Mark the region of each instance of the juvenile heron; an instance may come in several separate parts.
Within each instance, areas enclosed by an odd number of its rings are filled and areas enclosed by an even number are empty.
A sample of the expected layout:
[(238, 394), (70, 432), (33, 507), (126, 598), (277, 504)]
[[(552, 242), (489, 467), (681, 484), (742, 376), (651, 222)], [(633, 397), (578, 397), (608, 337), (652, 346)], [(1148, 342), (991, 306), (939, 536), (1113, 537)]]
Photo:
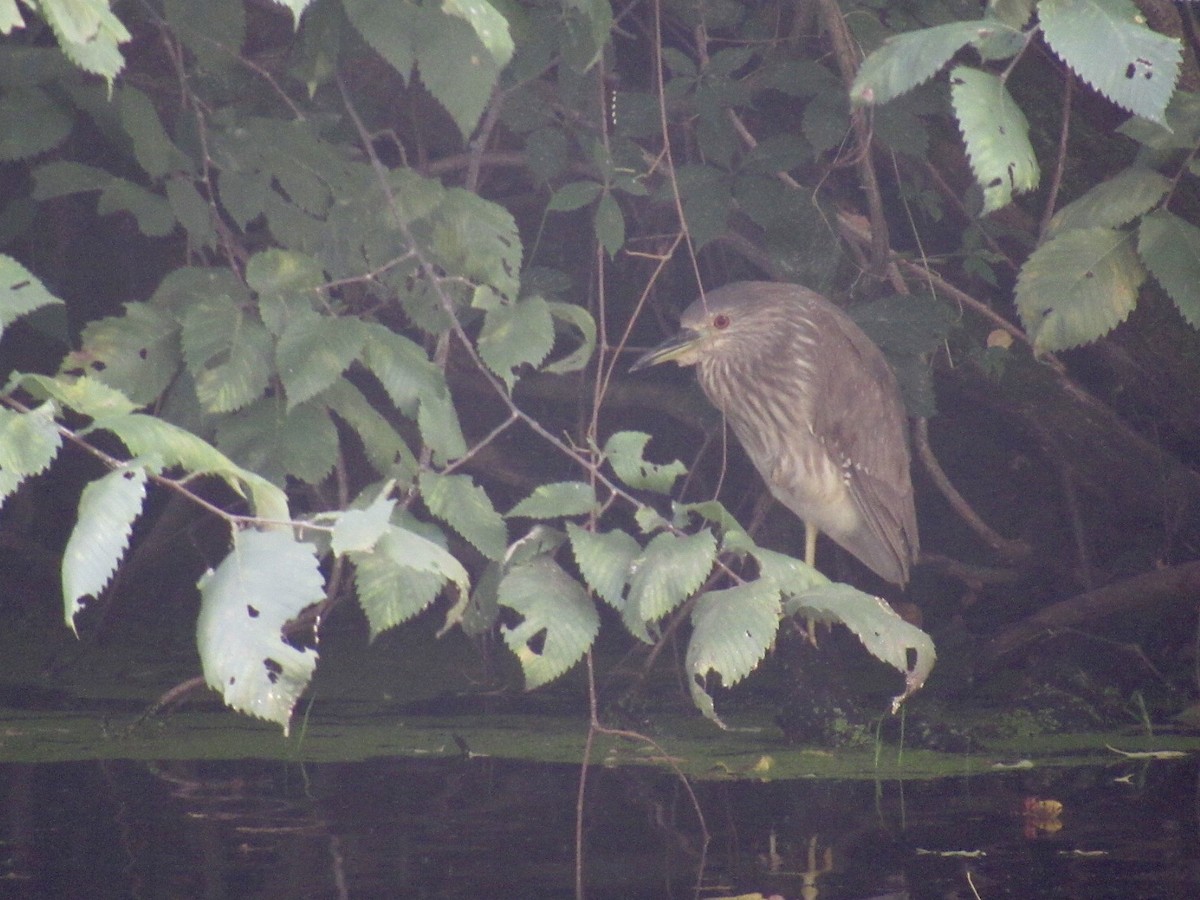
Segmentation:
[(892, 370), (879, 349), (848, 316), (817, 293), (797, 285), (767, 282), (738, 282), (707, 293), (684, 310), (678, 334), (636, 361), (632, 371), (672, 360), (683, 366), (695, 365), (705, 394), (730, 422), (737, 437), (776, 499), (805, 521), (807, 562), (814, 563), (817, 531), (822, 531), (887, 581), (903, 586), (919, 550), (904, 406)]

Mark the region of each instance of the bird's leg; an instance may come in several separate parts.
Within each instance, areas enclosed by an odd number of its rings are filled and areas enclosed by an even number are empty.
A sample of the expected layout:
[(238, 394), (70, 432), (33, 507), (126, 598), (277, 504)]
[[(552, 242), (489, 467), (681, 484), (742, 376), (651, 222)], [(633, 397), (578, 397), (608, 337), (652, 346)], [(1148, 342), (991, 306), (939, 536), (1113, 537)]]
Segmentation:
[[(818, 528), (806, 519), (805, 524), (805, 561), (811, 567), (815, 568), (815, 559)], [(806, 632), (809, 640), (814, 647), (818, 646), (816, 631), (816, 622), (808, 618)]]

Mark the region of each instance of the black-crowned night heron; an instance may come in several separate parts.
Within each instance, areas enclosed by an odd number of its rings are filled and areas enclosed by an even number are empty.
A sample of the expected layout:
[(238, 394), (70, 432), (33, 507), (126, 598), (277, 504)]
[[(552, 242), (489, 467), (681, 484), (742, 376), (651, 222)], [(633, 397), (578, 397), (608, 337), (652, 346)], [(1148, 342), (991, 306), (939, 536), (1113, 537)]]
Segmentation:
[(633, 370), (668, 361), (697, 366), (699, 382), (709, 399), (724, 415), (773, 495), (806, 523), (806, 561), (814, 563), (817, 531), (822, 531), (887, 581), (904, 586), (919, 549), (904, 406), (891, 368), (877, 346), (843, 312), (815, 292), (793, 284), (741, 281), (707, 293), (684, 310), (677, 335), (637, 360)]

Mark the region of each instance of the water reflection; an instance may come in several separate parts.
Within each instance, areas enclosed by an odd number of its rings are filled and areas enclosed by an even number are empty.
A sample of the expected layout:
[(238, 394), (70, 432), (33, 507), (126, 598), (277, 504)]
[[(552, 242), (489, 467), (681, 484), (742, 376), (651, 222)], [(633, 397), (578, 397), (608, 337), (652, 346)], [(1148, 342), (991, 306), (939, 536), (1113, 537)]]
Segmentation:
[[(427, 761), (397, 760), (299, 766), (272, 762), (114, 762), (0, 766), (4, 829), (0, 851), (0, 895), (38, 897), (534, 898), (574, 896), (576, 768), (476, 759)], [(1200, 897), (1200, 845), (1197, 838), (1196, 773), (1190, 762), (1028, 772), (933, 782), (702, 782), (694, 785), (711, 839), (706, 848), (696, 812), (677, 779), (648, 769), (594, 770), (584, 818), (588, 898), (712, 897), (756, 892), (788, 898), (972, 897), (972, 884), (984, 900), (1002, 897)], [(1058, 815), (1045, 814), (1030, 815), (1030, 801), (1062, 803)]]

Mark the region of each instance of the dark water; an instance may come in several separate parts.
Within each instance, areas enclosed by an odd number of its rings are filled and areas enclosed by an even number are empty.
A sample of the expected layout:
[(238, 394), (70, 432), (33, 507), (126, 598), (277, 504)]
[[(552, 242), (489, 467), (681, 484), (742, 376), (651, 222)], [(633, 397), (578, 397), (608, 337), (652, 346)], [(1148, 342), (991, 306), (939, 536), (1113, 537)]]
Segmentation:
[[(530, 898), (574, 896), (576, 767), (523, 764), (479, 758), (435, 761), (387, 760), (344, 764), (103, 762), (1, 765), (0, 897), (269, 898)], [(692, 785), (710, 838), (706, 847), (696, 810), (679, 780), (654, 770), (591, 770), (585, 811), (585, 883), (588, 898), (716, 897), (756, 892), (789, 898), (972, 898), (1040, 898), (1200, 898), (1200, 837), (1197, 826), (1197, 775), (1194, 761), (1182, 761), (967, 777), (927, 782), (700, 782)], [(1029, 818), (1020, 812), (1030, 797), (1054, 799), (1064, 804), (1058, 819)]]

